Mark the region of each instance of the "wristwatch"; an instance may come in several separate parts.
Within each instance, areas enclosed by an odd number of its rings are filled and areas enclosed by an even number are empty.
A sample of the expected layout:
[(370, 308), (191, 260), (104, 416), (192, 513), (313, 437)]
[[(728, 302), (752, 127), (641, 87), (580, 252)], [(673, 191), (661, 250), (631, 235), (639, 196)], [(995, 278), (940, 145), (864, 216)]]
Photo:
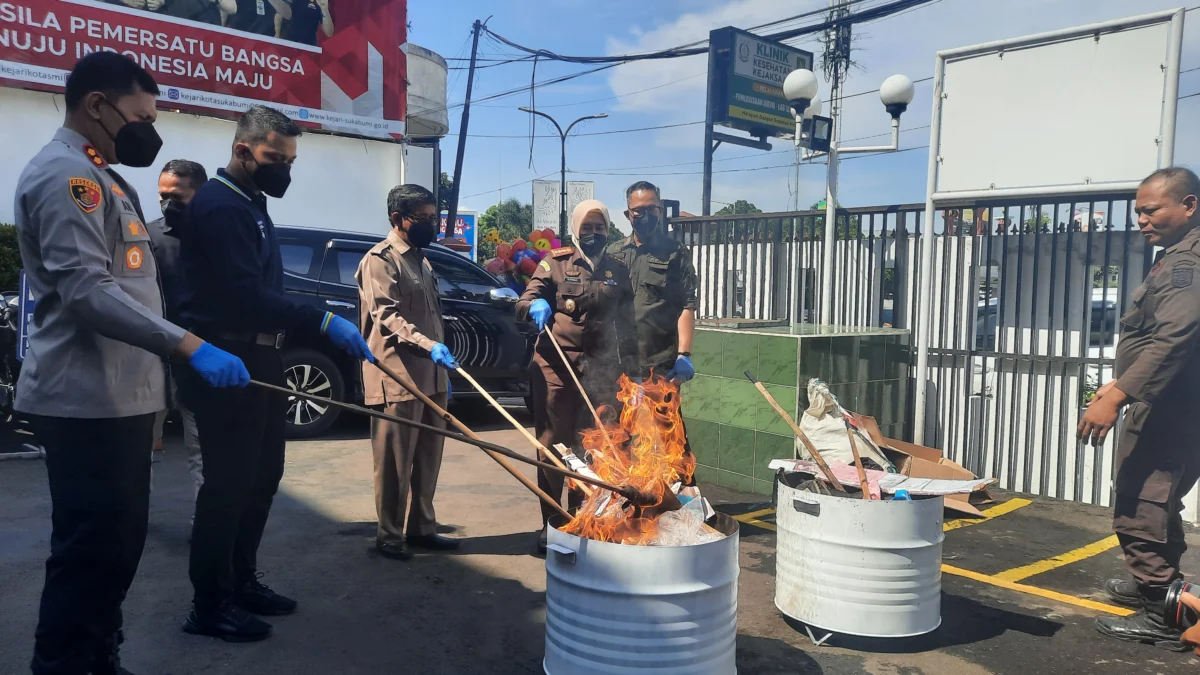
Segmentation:
[(691, 353), (690, 351), (688, 352), (678, 352), (678, 356), (681, 356), (689, 358), (691, 357)]

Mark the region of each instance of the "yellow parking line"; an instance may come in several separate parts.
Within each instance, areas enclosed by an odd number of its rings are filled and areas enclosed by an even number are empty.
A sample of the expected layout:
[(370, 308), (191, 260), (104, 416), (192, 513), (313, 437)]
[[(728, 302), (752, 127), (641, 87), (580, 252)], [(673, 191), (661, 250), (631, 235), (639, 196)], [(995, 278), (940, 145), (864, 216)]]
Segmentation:
[(1057, 556), (1020, 567), (1008, 570), (994, 576), (998, 579), (1015, 582), (1089, 558), (1119, 546), (1118, 538), (1114, 535), (1104, 539)]
[(732, 517), (740, 522), (751, 525), (771, 531), (776, 531), (777, 528), (775, 524), (763, 521), (758, 519), (759, 517), (775, 513), (773, 507), (737, 515)]
[(1127, 616), (1133, 614), (1134, 610), (1119, 607), (1028, 585), (1017, 583), (994, 576), (979, 573), (943, 564), (942, 572), (1003, 588), (1044, 598), (1084, 608), (1121, 616)]
[(984, 517), (971, 519), (956, 519), (945, 522), (943, 528), (944, 531), (949, 531), (978, 524), (1012, 512), (1029, 505), (1033, 502), (1027, 499), (1019, 498), (1013, 498), (1008, 501), (993, 507), (983, 510)]

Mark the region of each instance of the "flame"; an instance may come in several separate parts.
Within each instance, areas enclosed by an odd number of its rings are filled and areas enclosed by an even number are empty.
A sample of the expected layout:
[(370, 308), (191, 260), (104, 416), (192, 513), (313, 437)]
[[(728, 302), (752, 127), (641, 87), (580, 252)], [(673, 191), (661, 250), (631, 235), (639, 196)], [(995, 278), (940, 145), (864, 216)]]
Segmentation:
[[(689, 483), (695, 469), (695, 457), (685, 452), (686, 440), (682, 420), (678, 385), (654, 374), (640, 386), (624, 375), (619, 380), (617, 398), (624, 406), (618, 422), (582, 432), (582, 448), (590, 454), (592, 470), (608, 483), (620, 486), (629, 486), (657, 496), (660, 505), (670, 486), (678, 482)], [(645, 511), (653, 512), (653, 506), (637, 509), (607, 491), (597, 490), (582, 506), (572, 521), (563, 527), (562, 531), (595, 540), (634, 545), (647, 545), (657, 538), (658, 529), (655, 517), (644, 517)]]

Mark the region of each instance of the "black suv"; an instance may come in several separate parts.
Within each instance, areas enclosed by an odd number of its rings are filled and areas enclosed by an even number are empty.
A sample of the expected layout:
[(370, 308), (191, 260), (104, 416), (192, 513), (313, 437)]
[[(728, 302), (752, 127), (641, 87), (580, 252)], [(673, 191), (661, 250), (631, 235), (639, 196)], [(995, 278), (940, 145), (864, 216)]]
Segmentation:
[[(432, 245), (424, 250), (438, 280), (446, 329), (445, 343), (463, 367), (493, 396), (529, 398), (529, 363), (537, 333), (533, 323), (518, 321), (513, 308), (518, 296), (481, 266), (441, 245)], [(284, 270), (285, 292), (294, 299), (330, 311), (359, 325), (358, 287), (354, 277), (361, 259), (384, 236), (301, 228), (277, 227)], [(297, 390), (341, 401), (361, 402), (362, 396), (360, 365), (322, 339), (288, 338), (283, 355), (288, 386)], [(339, 409), (292, 397), (288, 402), (288, 433), (293, 438), (315, 437), (328, 429), (338, 417)], [(455, 401), (480, 396), (468, 383), (453, 373), (451, 377)]]

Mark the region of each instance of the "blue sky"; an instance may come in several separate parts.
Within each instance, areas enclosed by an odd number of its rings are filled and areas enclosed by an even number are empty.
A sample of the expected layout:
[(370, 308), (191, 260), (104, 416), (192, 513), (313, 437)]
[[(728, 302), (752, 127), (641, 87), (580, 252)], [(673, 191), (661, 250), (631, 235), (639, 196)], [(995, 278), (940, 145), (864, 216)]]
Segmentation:
[[(610, 117), (576, 126), (583, 133), (668, 125), (676, 127), (642, 132), (572, 137), (567, 146), (568, 179), (596, 181), (596, 196), (608, 205), (619, 228), (629, 229), (621, 214), (625, 186), (641, 177), (661, 185), (665, 197), (680, 199), (684, 210), (700, 213), (703, 124), (706, 62), (705, 56), (626, 65), (536, 90), (536, 106), (565, 124), (583, 115), (607, 113)], [(411, 41), (453, 59), (469, 57), (471, 22), (491, 16), (490, 28), (523, 45), (574, 55), (618, 54), (674, 46), (706, 38), (710, 29), (727, 25), (749, 27), (826, 6), (828, 0), (678, 0), (586, 2), (582, 0), (410, 0)], [(899, 71), (916, 80), (932, 76), (935, 51), (1180, 6), (1164, 0), (939, 0), (914, 11), (856, 28), (856, 62), (846, 87), (848, 94), (875, 89), (888, 76)], [(502, 195), (530, 202), (532, 178), (558, 179), (560, 142), (548, 122), (537, 121), (535, 139), (530, 167), (529, 116), (516, 108), (531, 104), (528, 92), (473, 106), (464, 165), (461, 207), (483, 211)], [(916, 85), (916, 99), (902, 120), (901, 148), (916, 148), (897, 154), (856, 158), (841, 165), (840, 202), (851, 206), (924, 201), (927, 150), (916, 147), (929, 144), (930, 83)], [(797, 198), (790, 141), (776, 140), (774, 153), (722, 146), (717, 152), (713, 186), (714, 212), (725, 202), (747, 199), (766, 211), (790, 209)], [(847, 145), (885, 143), (890, 121), (874, 93), (845, 101), (843, 139)], [(529, 84), (532, 72), (529, 62), (481, 69), (474, 88), (478, 97)], [(1176, 161), (1200, 166), (1200, 136), (1191, 122), (1200, 112), (1200, 96), (1180, 101)], [(825, 166), (801, 166), (798, 200), (803, 209), (824, 197)], [(1185, 32), (1183, 70), (1200, 66), (1200, 15), (1189, 13)], [(464, 100), (467, 62), (450, 61), (449, 88), (450, 104)], [(538, 81), (591, 68), (543, 61), (537, 65)], [(1181, 75), (1180, 95), (1200, 92), (1200, 69)], [(484, 39), (479, 55), (493, 59), (514, 54), (512, 49)], [(443, 169), (452, 173), (457, 136), (443, 139)], [(1003, 105), (1036, 105), (1019, 99), (1019, 92), (996, 91)], [(1120, 92), (1096, 92), (1097, 106), (1120, 100)], [(457, 132), (461, 107), (450, 111), (451, 132)], [(794, 44), (819, 53), (820, 45), (809, 39)]]

